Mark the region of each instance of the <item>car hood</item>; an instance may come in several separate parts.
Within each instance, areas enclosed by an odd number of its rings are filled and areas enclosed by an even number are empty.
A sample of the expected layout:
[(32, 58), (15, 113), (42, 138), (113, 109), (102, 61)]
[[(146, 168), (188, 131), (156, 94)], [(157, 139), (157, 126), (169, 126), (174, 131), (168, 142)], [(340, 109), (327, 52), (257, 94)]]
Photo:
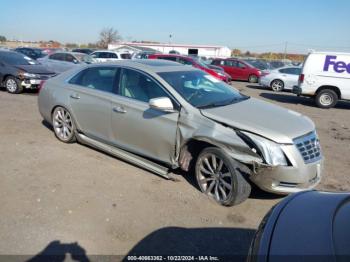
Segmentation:
[(38, 74), (54, 74), (54, 72), (50, 71), (43, 66), (44, 65), (37, 64), (39, 65), (20, 65), (14, 66), (17, 68), (21, 70), (25, 71), (29, 73)]
[(307, 134), (315, 129), (314, 123), (307, 117), (296, 112), (253, 98), (248, 99), (231, 105), (207, 109), (201, 109), (201, 113), (205, 116), (213, 120), (238, 129), (254, 133), (281, 144), (288, 144), (293, 143), (294, 138)]

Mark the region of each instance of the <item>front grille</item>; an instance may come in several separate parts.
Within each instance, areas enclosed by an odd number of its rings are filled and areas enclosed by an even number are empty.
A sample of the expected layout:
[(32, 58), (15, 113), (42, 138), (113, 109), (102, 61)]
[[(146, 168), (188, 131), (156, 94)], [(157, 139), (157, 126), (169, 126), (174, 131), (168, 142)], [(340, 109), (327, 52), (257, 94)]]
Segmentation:
[(320, 144), (316, 133), (315, 131), (305, 135), (297, 138), (293, 140), (301, 155), (306, 165), (307, 164), (312, 163), (317, 161), (321, 159), (322, 157)]

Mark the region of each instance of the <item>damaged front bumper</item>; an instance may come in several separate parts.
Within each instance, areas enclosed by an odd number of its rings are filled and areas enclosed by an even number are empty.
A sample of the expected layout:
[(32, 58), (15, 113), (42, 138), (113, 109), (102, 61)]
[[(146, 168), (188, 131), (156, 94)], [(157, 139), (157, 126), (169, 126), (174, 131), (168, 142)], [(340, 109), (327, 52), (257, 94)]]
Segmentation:
[(287, 166), (269, 166), (256, 163), (254, 166), (254, 171), (250, 177), (251, 181), (264, 191), (266, 191), (278, 194), (289, 194), (311, 189), (317, 186), (321, 179), (323, 168), (323, 158), (322, 158), (315, 162), (306, 164), (303, 159), (300, 153), (294, 145), (287, 145), (282, 148), (291, 164)]
[(22, 80), (21, 81), (21, 85), (23, 88), (30, 89), (38, 89), (40, 84), (42, 80), (40, 79), (24, 79)]

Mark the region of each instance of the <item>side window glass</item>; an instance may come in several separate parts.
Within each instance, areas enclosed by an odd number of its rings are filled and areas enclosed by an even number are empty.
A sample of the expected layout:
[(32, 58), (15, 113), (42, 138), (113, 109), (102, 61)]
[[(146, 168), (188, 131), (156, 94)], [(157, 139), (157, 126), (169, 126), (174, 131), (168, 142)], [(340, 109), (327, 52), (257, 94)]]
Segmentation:
[(235, 63), (236, 65), (235, 61), (229, 60), (225, 60), (227, 61), (223, 61), (225, 66), (234, 67), (235, 67)]
[(59, 53), (54, 53), (56, 54), (52, 54), (49, 58), (49, 59), (56, 60), (61, 60), (59, 61), (63, 60), (63, 54)]
[(243, 69), (247, 67), (246, 66), (244, 63), (238, 62), (237, 63), (238, 67)]
[(148, 103), (150, 99), (160, 97), (169, 97), (167, 93), (154, 81), (152, 79), (141, 73), (133, 70), (127, 69), (123, 69), (121, 74), (120, 83), (120, 95), (138, 100), (144, 102)]
[(109, 53), (109, 58), (118, 59), (118, 58), (117, 54), (113, 53)]
[(290, 71), (287, 69), (280, 69), (279, 72), (282, 73), (286, 74), (290, 74)]
[(115, 79), (117, 75), (118, 69), (117, 67), (93, 67), (85, 70), (79, 73), (70, 80), (68, 83), (82, 86), (87, 88), (94, 89), (107, 92), (114, 92), (116, 84), (115, 83)]
[(65, 61), (68, 62), (73, 63), (75, 59), (72, 55), (68, 54), (66, 54), (65, 57)]

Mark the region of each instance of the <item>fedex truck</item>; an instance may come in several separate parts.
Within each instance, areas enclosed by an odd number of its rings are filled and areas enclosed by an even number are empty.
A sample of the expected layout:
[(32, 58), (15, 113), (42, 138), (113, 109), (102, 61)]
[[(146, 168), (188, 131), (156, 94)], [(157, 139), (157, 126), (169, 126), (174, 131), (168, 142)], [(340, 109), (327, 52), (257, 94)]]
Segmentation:
[(293, 87), (293, 93), (299, 95), (313, 97), (318, 107), (323, 108), (330, 108), (335, 106), (339, 100), (350, 100), (350, 53), (319, 52), (312, 52), (307, 57), (304, 63), (301, 74), (299, 78), (298, 86)]

